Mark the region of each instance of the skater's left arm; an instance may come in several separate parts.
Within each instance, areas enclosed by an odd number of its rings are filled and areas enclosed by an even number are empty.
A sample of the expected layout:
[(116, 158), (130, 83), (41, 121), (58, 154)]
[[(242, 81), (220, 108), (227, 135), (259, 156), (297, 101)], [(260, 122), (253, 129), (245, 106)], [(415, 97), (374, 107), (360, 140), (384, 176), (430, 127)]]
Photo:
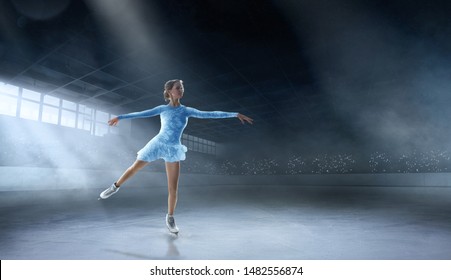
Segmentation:
[(248, 122), (248, 123), (252, 124), (253, 121), (254, 120), (242, 114), (234, 112), (213, 111), (201, 111), (194, 108), (188, 107), (187, 106), (187, 111), (189, 116), (191, 117), (207, 119), (226, 118), (232, 118), (236, 117), (239, 118), (242, 123)]

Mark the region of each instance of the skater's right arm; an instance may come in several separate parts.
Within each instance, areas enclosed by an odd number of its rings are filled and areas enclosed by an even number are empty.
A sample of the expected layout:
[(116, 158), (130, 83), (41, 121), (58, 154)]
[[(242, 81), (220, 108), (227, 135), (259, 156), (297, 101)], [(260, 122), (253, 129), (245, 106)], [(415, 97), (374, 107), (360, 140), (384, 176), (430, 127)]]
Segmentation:
[(115, 126), (120, 121), (118, 120), (126, 119), (143, 118), (152, 117), (160, 114), (165, 106), (161, 105), (154, 108), (148, 110), (126, 114), (120, 115), (108, 121), (109, 126)]

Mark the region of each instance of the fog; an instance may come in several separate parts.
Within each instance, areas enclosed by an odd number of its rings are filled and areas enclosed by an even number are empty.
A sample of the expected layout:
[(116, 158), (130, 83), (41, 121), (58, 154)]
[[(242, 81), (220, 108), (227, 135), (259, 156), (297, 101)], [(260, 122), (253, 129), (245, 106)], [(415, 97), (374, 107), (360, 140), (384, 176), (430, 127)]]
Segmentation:
[[(309, 105), (309, 91), (316, 96), (319, 105), (306, 111), (325, 115), (325, 121), (319, 122), (307, 113), (273, 116), (293, 122), (293, 126), (268, 127), (256, 121), (252, 128), (248, 125), (242, 126), (240, 138), (222, 144), (219, 156), (223, 159), (243, 161), (253, 159), (271, 158), (283, 161), (293, 156), (313, 156), (328, 154), (352, 155), (369, 161), (369, 156), (375, 153), (400, 156), (414, 152), (449, 151), (451, 140), (448, 105), (451, 101), (449, 76), (451, 65), (451, 58), (449, 54), (451, 25), (448, 21), (449, 8), (438, 4), (412, 3), (405, 1), (382, 3), (375, 1), (277, 1), (275, 5), (291, 25), (298, 44), (299, 52), (307, 62), (312, 84), (299, 88), (298, 100), (306, 109)], [(14, 135), (20, 138), (7, 140), (18, 145), (2, 153), (4, 165), (38, 166), (43, 165), (58, 168), (98, 169), (115, 170), (115, 177), (133, 162), (136, 152), (158, 132), (158, 121), (140, 121), (133, 121), (132, 137), (110, 137), (98, 138), (87, 135), (80, 140), (80, 135), (74, 135), (67, 129), (61, 132), (32, 124), (23, 125), (26, 121), (14, 126), (3, 120), (3, 135)], [(145, 49), (149, 54), (137, 53), (145, 67), (163, 67), (171, 59), (161, 43), (153, 43), (151, 33), (158, 32), (155, 26), (144, 24), (144, 11), (139, 6), (125, 7), (121, 1), (97, 1), (87, 1), (93, 12), (96, 23), (91, 26), (107, 30), (115, 44), (120, 45), (121, 51), (135, 55), (134, 50)], [(122, 21), (133, 27), (129, 30), (115, 20), (118, 12), (123, 12)], [(267, 82), (268, 87), (277, 92), (277, 80)], [(283, 76), (284, 65), (279, 65), (277, 76)], [(238, 71), (227, 59), (219, 57), (224, 63)], [(23, 150), (18, 143), (37, 146)], [(187, 100), (189, 106), (190, 85), (187, 81)], [(182, 52), (184, 44), (172, 49)], [(205, 68), (213, 68), (205, 59)], [(184, 64), (178, 70), (190, 69)], [(207, 101), (216, 97), (205, 95)], [(175, 57), (183, 57), (184, 53), (178, 53)], [(124, 64), (125, 69), (135, 65)], [(160, 17), (154, 20), (164, 22)], [(245, 80), (245, 74), (239, 73)]]
[[(333, 141), (338, 145), (348, 142), (352, 145), (361, 145), (363, 149), (384, 149), (393, 151), (414, 149), (423, 150), (438, 148), (449, 148), (450, 139), (449, 112), (446, 108), (449, 103), (450, 82), (447, 74), (451, 69), (449, 50), (450, 41), (449, 37), (451, 25), (446, 21), (448, 8), (441, 5), (405, 2), (403, 7), (401, 1), (395, 1), (396, 4), (354, 1), (279, 1), (279, 7), (287, 15), (295, 29), (301, 45), (317, 82), (315, 86), (321, 93), (336, 122), (342, 122), (335, 131), (320, 133), (314, 137), (318, 147), (327, 147), (331, 141), (321, 142), (336, 134)], [(345, 132), (346, 137), (340, 137), (341, 132)]]

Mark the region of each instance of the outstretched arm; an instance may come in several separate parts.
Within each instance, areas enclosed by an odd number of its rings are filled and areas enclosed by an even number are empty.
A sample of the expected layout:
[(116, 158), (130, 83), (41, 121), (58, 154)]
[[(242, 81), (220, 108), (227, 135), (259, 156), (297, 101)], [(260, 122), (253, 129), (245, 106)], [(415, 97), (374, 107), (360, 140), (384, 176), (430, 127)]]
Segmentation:
[(197, 109), (189, 107), (186, 108), (189, 117), (192, 117), (206, 119), (225, 118), (230, 118), (237, 117), (237, 113), (218, 111), (201, 111)]
[(115, 126), (118, 124), (119, 120), (125, 119), (142, 118), (152, 117), (160, 114), (163, 107), (164, 106), (158, 106), (156, 107), (148, 110), (126, 114), (120, 115), (108, 121), (109, 126)]
[(214, 111), (202, 111), (189, 107), (187, 107), (188, 116), (198, 118), (231, 118), (235, 117), (239, 118), (242, 123), (248, 122), (248, 123), (252, 124), (253, 120), (253, 119), (239, 113), (232, 112)]

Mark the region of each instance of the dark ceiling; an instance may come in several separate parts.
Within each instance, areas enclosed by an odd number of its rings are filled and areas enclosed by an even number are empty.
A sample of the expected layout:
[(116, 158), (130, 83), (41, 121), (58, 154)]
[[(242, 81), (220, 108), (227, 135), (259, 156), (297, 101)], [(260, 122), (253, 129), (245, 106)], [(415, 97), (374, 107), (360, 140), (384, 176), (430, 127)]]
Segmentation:
[[(450, 30), (448, 9), (443, 9), (445, 4), (432, 1), (333, 1), (281, 1), (259, 0), (226, 1), (200, 0), (185, 1), (103, 0), (2, 0), (0, 6), (0, 79), (6, 82), (30, 87), (39, 91), (117, 113), (143, 110), (163, 103), (162, 88), (165, 81), (175, 78), (185, 80), (184, 104), (203, 110), (238, 111), (255, 119), (255, 125), (243, 127), (237, 120), (191, 120), (186, 132), (201, 137), (220, 142), (263, 131), (268, 132), (300, 133), (318, 130), (329, 131), (351, 140), (359, 136), (358, 127), (349, 125), (356, 118), (346, 106), (351, 98), (355, 108), (365, 108), (379, 102), (388, 96), (367, 94), (374, 86), (407, 78), (400, 74), (401, 64), (419, 53), (413, 48), (407, 48), (411, 53), (401, 52), (404, 59), (393, 67), (385, 67), (380, 60), (380, 48), (386, 50), (383, 57), (388, 60), (398, 56), (398, 46), (402, 47), (419, 38), (443, 53), (448, 51)], [(354, 91), (356, 95), (333, 95), (335, 87)]]

